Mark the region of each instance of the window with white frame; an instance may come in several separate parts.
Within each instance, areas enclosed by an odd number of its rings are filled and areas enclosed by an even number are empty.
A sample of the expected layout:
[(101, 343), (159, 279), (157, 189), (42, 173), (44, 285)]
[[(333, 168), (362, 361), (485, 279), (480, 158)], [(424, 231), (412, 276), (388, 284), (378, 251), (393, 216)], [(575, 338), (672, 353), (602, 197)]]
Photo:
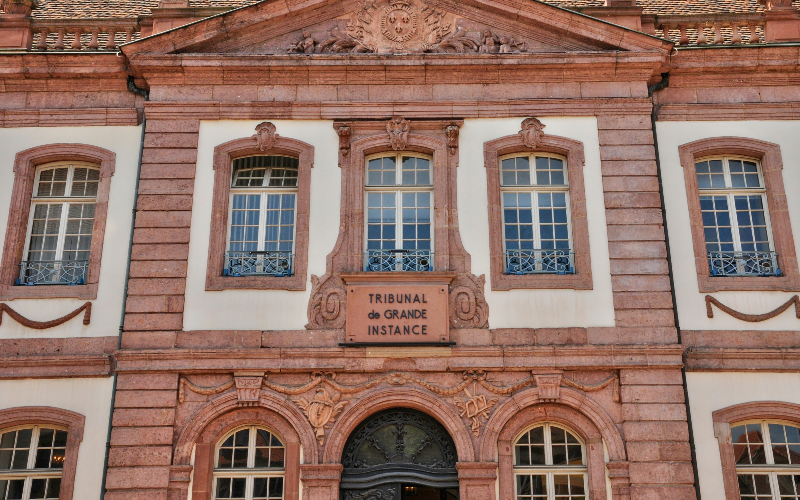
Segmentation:
[(756, 160), (737, 157), (705, 158), (695, 164), (705, 239), (711, 276), (780, 276), (780, 271), (771, 236), (765, 186), (760, 163)]
[(99, 167), (88, 164), (69, 162), (59, 162), (37, 168), (34, 184), (25, 250), (18, 285), (70, 284), (77, 285), (85, 283), (90, 255), (100, 173)]
[(751, 421), (730, 426), (741, 500), (800, 500), (800, 428), (794, 424), (770, 421)]
[(283, 499), (285, 468), (285, 447), (278, 437), (269, 430), (254, 426), (237, 429), (227, 436), (218, 444), (213, 475), (215, 500), (229, 499), (244, 500), (274, 500)]
[(528, 430), (517, 439), (514, 446), (514, 468), (516, 500), (587, 500), (587, 470), (585, 446), (572, 432), (556, 424), (545, 423)]
[(63, 430), (46, 426), (30, 426), (0, 431), (0, 500), (22, 500), (55, 499), (59, 497), (62, 473), (64, 466), (68, 432)]
[(366, 206), (365, 267), (366, 271), (432, 271), (434, 253), (432, 223), (433, 199), (433, 181), (430, 157), (406, 152), (399, 154), (382, 154), (368, 157), (366, 163), (365, 202)]
[(570, 226), (569, 185), (565, 158), (554, 155), (538, 153), (512, 155), (501, 158), (500, 179), (503, 215), (503, 244), (506, 274), (536, 274), (540, 273), (571, 274), (575, 272)]
[(297, 158), (282, 156), (252, 156), (234, 160), (230, 198), (228, 253), (225, 274), (232, 276), (291, 276), (294, 272), (294, 256), (296, 209), (299, 162)]

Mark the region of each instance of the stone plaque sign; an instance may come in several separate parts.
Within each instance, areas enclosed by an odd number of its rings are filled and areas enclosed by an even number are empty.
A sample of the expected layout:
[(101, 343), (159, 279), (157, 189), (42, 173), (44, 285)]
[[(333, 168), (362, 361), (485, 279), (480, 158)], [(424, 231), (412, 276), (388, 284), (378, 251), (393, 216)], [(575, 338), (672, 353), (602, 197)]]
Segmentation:
[(449, 341), (448, 320), (448, 283), (444, 282), (438, 284), (430, 283), (357, 283), (347, 280), (347, 297), (346, 330), (347, 344), (356, 343), (397, 343), (402, 344), (425, 343), (440, 343)]

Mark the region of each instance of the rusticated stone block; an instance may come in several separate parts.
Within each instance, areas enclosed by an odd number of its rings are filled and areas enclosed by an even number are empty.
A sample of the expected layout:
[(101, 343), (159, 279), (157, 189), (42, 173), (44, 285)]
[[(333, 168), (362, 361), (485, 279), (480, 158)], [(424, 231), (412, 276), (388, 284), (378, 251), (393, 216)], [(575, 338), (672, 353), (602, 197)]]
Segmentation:
[(617, 209), (612, 209), (606, 208), (606, 220), (608, 225), (619, 224), (663, 224), (663, 217), (660, 209), (648, 209), (630, 210), (625, 208)]
[(601, 130), (635, 130), (646, 129), (651, 130), (652, 124), (650, 115), (600, 115), (597, 117), (598, 127)]
[(154, 489), (167, 488), (169, 484), (169, 467), (161, 466), (163, 467), (111, 467), (107, 470), (106, 479), (106, 488), (110, 490), (127, 489)]
[(139, 188), (140, 195), (190, 195), (193, 193), (194, 181), (189, 179), (164, 179), (152, 180), (144, 179), (140, 181)]
[(117, 390), (168, 390), (177, 391), (178, 385), (178, 373), (118, 373), (117, 378)]
[(147, 331), (131, 332), (125, 331), (122, 335), (122, 349), (166, 349), (174, 347), (176, 338), (176, 331), (171, 331), (164, 332), (162, 331)]
[(260, 348), (262, 344), (262, 331), (191, 331), (189, 332), (178, 332), (176, 340), (176, 348)]
[(146, 127), (146, 136), (152, 133), (190, 133), (199, 131), (200, 124), (200, 120), (160, 120), (148, 119)]
[(657, 192), (642, 193), (630, 192), (618, 193), (605, 193), (604, 198), (606, 208), (623, 208), (627, 209), (644, 208), (661, 208), (661, 203), (660, 196)]
[(187, 269), (188, 263), (185, 261), (133, 261), (130, 266), (130, 277), (143, 278), (151, 277), (180, 278), (185, 278), (187, 274)]
[(599, 130), (599, 141), (601, 146), (618, 145), (654, 145), (654, 140), (653, 133), (649, 130)]
[(519, 329), (494, 329), (490, 330), (492, 337), (492, 342), (494, 345), (507, 346), (516, 346), (535, 345), (535, 329), (529, 329), (521, 328)]
[(668, 274), (668, 265), (666, 259), (612, 259), (610, 263), (612, 275), (634, 275), (645, 274), (664, 275)]
[(671, 326), (675, 325), (674, 316), (672, 309), (637, 309), (635, 310), (619, 310), (615, 311), (615, 318), (617, 326), (623, 327), (630, 326)]
[(165, 211), (176, 210), (185, 210), (190, 211), (192, 208), (192, 196), (186, 195), (143, 195), (138, 197), (137, 202), (137, 210)]
[(677, 486), (631, 485), (631, 498), (639, 500), (696, 500), (696, 492), (694, 486)]
[(185, 279), (175, 278), (156, 279), (151, 278), (147, 279), (129, 279), (129, 295), (183, 295), (185, 292)]
[(679, 404), (622, 404), (622, 414), (624, 419), (630, 421), (638, 420), (643, 421), (658, 421), (662, 420), (669, 421), (684, 420), (687, 418), (685, 405)]
[(684, 403), (684, 392), (682, 386), (672, 386), (642, 385), (638, 386), (634, 385), (623, 385), (621, 388), (621, 402), (626, 403)]
[(162, 465), (171, 465), (172, 459), (172, 446), (166, 446), (156, 447), (138, 446), (136, 447), (112, 447), (109, 452), (109, 467), (159, 466)]
[(181, 330), (183, 323), (183, 313), (173, 314), (156, 314), (152, 313), (142, 314), (133, 314), (129, 313), (125, 315), (124, 325), (125, 331), (150, 330), (156, 331), (165, 330)]
[(104, 497), (104, 500), (168, 500), (167, 494), (167, 490), (124, 490), (122, 491), (107, 491)]
[(668, 292), (616, 292), (613, 297), (615, 309), (668, 309), (672, 308), (672, 295)]
[(691, 461), (691, 449), (688, 442), (629, 442), (627, 445), (628, 458), (630, 461), (643, 462), (673, 461), (682, 461), (686, 462)]
[(188, 243), (190, 234), (189, 228), (159, 228), (155, 229), (149, 228), (136, 228), (133, 237), (134, 244), (173, 243)]
[(140, 179), (193, 179), (196, 172), (196, 165), (192, 163), (176, 164), (149, 163), (141, 166)]
[(693, 484), (694, 480), (694, 473), (690, 462), (653, 463), (653, 462), (646, 463), (630, 462), (630, 477), (632, 483), (657, 484), (666, 484), (670, 485), (687, 484)]
[(185, 299), (183, 296), (131, 296), (126, 299), (126, 313), (178, 313), (183, 312)]
[(683, 385), (682, 371), (678, 369), (665, 370), (661, 369), (622, 369), (620, 372), (620, 382), (624, 385)]
[(136, 217), (136, 228), (156, 228), (179, 227), (189, 227), (191, 223), (191, 211), (138, 211)]
[(622, 258), (666, 258), (666, 248), (665, 244), (662, 240), (661, 242), (609, 242), (609, 251), (611, 259)]
[(111, 446), (148, 446), (167, 445), (171, 446), (173, 443), (173, 427), (116, 427), (112, 429), (111, 438)]
[(663, 226), (659, 225), (628, 225), (624, 226), (618, 225), (608, 225), (608, 235), (609, 241), (664, 241), (665, 238)]
[(177, 404), (177, 392), (173, 390), (158, 391), (160, 390), (117, 390), (115, 400), (115, 408), (174, 408)]
[(637, 441), (665, 441), (688, 442), (689, 437), (688, 430), (688, 426), (685, 421), (682, 422), (627, 422), (622, 425), (628, 442)]
[(602, 162), (601, 167), (603, 176), (657, 176), (657, 165), (655, 161), (649, 160), (627, 160), (617, 161), (610, 160)]
[(605, 192), (658, 192), (658, 179), (654, 176), (613, 176), (605, 175), (603, 178), (603, 187)]
[(188, 244), (139, 244), (132, 247), (131, 260), (142, 260), (146, 261), (153, 260), (184, 260), (188, 258)]
[(660, 275), (656, 276), (652, 275), (633, 275), (631, 276), (612, 276), (612, 289), (616, 292), (665, 292), (670, 291), (669, 276)]
[(145, 148), (142, 154), (142, 163), (195, 163), (197, 160), (197, 149), (182, 149), (160, 148)]
[(145, 135), (144, 148), (197, 148), (198, 144), (198, 133), (153, 133), (149, 132)]
[(538, 345), (581, 345), (587, 343), (587, 333), (585, 328), (561, 328), (557, 329), (535, 329), (535, 343)]

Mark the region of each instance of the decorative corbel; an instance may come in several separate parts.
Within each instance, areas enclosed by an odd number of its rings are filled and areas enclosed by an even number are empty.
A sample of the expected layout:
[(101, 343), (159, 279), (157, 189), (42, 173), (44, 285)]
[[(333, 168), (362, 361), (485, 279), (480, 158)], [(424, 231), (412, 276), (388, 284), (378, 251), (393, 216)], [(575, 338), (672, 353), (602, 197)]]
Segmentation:
[(264, 372), (235, 372), (234, 377), (237, 394), (237, 406), (257, 406), (260, 398), (260, 392), (264, 376)]
[(265, 151), (273, 148), (279, 136), (276, 133), (276, 126), (270, 122), (263, 122), (256, 126), (256, 134), (252, 138), (256, 140), (259, 151)]
[(558, 401), (560, 398), (560, 387), (562, 378), (562, 374), (558, 373), (559, 374), (534, 375), (536, 385), (539, 390), (539, 399), (543, 401)]
[(608, 462), (606, 466), (612, 490), (612, 498), (616, 500), (630, 500), (630, 481), (629, 462), (623, 461), (616, 462)]
[(546, 126), (537, 119), (535, 118), (527, 118), (522, 123), (520, 134), (526, 147), (530, 148), (535, 150), (541, 146), (544, 134), (543, 130)]
[(408, 137), (410, 130), (410, 122), (400, 116), (395, 116), (386, 122), (386, 128), (392, 149), (396, 151), (405, 149), (408, 144)]
[(452, 123), (445, 128), (447, 140), (447, 144), (451, 155), (455, 155), (458, 148), (459, 142), (459, 137), (460, 127), (454, 123)]
[(337, 127), (337, 133), (339, 137), (339, 150), (343, 157), (349, 156), (352, 131), (349, 125), (343, 124)]

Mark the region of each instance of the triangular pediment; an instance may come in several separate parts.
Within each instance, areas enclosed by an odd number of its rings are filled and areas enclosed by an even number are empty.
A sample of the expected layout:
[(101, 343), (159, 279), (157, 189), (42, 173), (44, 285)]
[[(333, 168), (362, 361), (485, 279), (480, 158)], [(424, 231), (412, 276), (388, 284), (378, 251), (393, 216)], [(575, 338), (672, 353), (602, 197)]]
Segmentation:
[(485, 54), (546, 53), (600, 51), (668, 51), (672, 45), (667, 41), (533, 0), (508, 0), (501, 2), (490, 0), (316, 0), (294, 1), (265, 0), (261, 2), (149, 37), (122, 47), (127, 56), (139, 53), (160, 54), (196, 53), (215, 54), (393, 54), (428, 53)]

